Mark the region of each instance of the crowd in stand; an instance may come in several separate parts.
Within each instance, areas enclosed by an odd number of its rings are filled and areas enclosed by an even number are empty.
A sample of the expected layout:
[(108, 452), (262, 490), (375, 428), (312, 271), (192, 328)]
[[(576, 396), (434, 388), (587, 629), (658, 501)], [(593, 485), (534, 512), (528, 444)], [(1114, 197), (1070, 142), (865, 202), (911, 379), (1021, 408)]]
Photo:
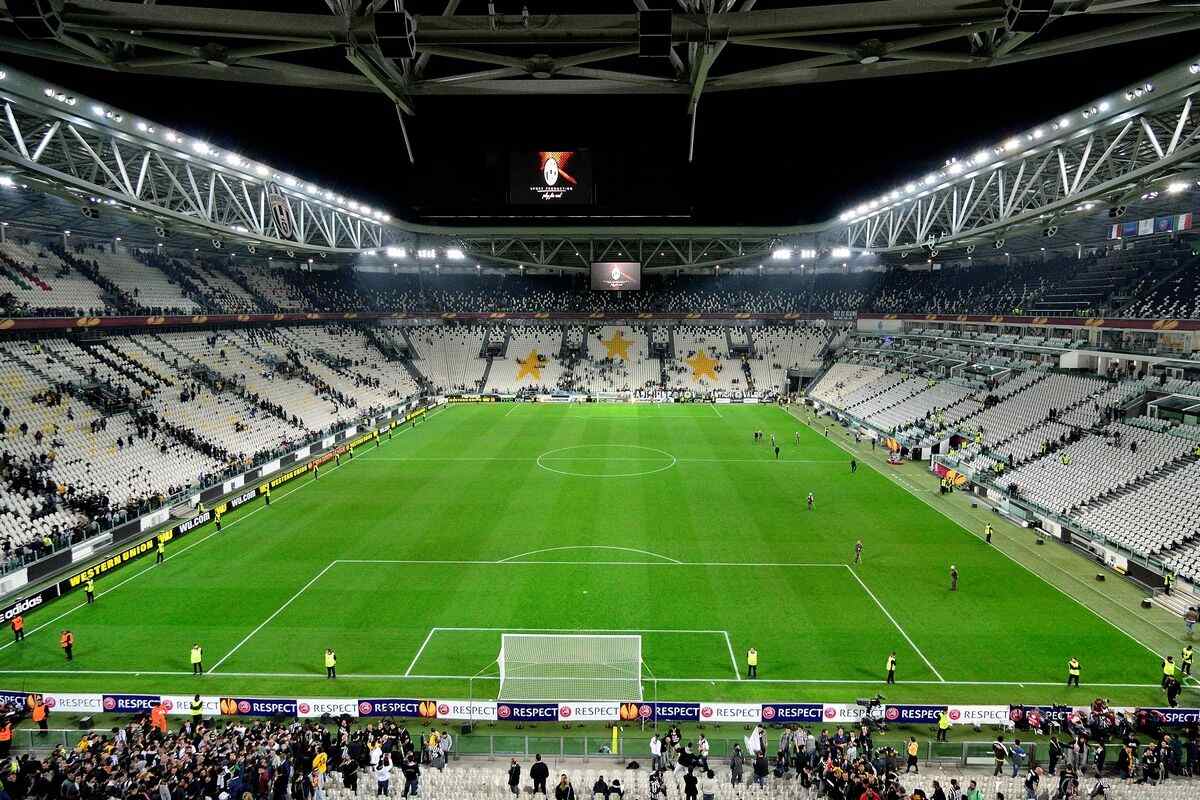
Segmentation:
[[(215, 722), (194, 714), (175, 730), (170, 729), (164, 708), (156, 706), (152, 711), (106, 733), (88, 732), (72, 747), (59, 746), (45, 754), (25, 753), (0, 763), (0, 797), (16, 800), (117, 800), (323, 800), (332, 785), (355, 793), (361, 783), (378, 796), (417, 796), (423, 769), (445, 769), (454, 741), (447, 730), (413, 734), (389, 720), (354, 727), (345, 716), (335, 724), (307, 721)], [(9, 718), (23, 716), (28, 709), (5, 708)]]
[[(455, 749), (452, 735), (435, 730), (413, 734), (389, 720), (362, 725), (345, 718), (335, 721), (213, 721), (196, 714), (171, 731), (161, 706), (106, 733), (87, 732), (72, 746), (11, 757), (0, 765), (0, 796), (18, 800), (109, 800), (114, 797), (147, 800), (324, 800), (335, 790), (381, 796), (424, 796), (429, 772), (444, 770)], [(648, 797), (723, 797), (747, 787), (794, 786), (827, 800), (982, 800), (982, 775), (923, 777), (916, 738), (900, 743), (901, 749), (877, 743), (877, 722), (815, 731), (795, 725), (783, 728), (772, 748), (767, 732), (759, 725), (724, 757), (716, 759), (702, 730), (695, 740), (685, 740), (678, 726), (669, 726), (649, 741)], [(1098, 698), (1090, 711), (1078, 710), (1053, 721), (1033, 708), (1015, 717), (1016, 736), (997, 735), (992, 745), (993, 775), (1011, 777), (1031, 799), (1068, 800), (1100, 796), (1116, 782), (1154, 786), (1200, 772), (1200, 745), (1195, 724), (1182, 730), (1165, 728), (1157, 712), (1116, 713)], [(553, 778), (539, 755), (527, 767), (513, 757), (503, 776), (515, 796), (531, 782), (535, 792), (567, 800), (588, 797), (616, 800), (630, 795), (620, 773), (589, 775), (588, 785), (575, 785), (568, 770)], [(1041, 736), (1037, 760), (1020, 736)]]
[[(150, 251), (128, 251), (139, 263), (164, 273), (178, 295), (179, 304), (143, 301), (136, 286), (127, 291), (105, 273), (121, 268), (103, 248), (80, 242), (65, 250), (59, 245), (28, 244), (55, 252), (66, 268), (80, 272), (102, 288), (105, 308), (30, 308), (0, 290), (0, 310), (9, 315), (101, 313), (148, 314), (190, 313), (189, 301), (211, 313), (279, 310), (467, 312), (509, 311), (608, 312), (677, 312), (832, 313), (1012, 313), (1033, 307), (1037, 300), (1103, 256), (998, 264), (949, 265), (937, 270), (905, 267), (849, 272), (760, 275), (737, 273), (715, 276), (664, 276), (647, 274), (639, 292), (595, 292), (581, 278), (443, 274), (439, 275), (357, 273), (351, 270), (302, 270), (248, 260), (217, 265)], [(1127, 299), (1131, 315), (1159, 311), (1179, 316), (1194, 313), (1200, 283), (1180, 278), (1170, 285), (1145, 285), (1146, 297)], [(20, 273), (37, 275), (38, 264), (19, 264), (0, 253), (0, 275), (22, 280)]]

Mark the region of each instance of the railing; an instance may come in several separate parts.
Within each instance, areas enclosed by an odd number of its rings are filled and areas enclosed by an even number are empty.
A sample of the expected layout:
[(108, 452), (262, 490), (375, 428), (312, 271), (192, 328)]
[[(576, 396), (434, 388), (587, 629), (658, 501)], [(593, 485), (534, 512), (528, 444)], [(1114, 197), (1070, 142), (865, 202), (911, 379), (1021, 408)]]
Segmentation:
[[(1012, 497), (1006, 488), (985, 473), (976, 473), (973, 469), (968, 475), (975, 483), (1002, 493), (1011, 505), (1047, 518), (1076, 534), (1080, 534), (1091, 541), (1104, 547), (1123, 557), (1128, 561), (1139, 565), (1150, 571), (1162, 574), (1167, 569), (1164, 563), (1156, 559), (1136, 553), (1125, 545), (1114, 542), (1104, 535), (1075, 518), (1064, 515), (1022, 496)], [(961, 459), (953, 459), (943, 456), (934, 456), (938, 462), (962, 472), (966, 465), (961, 463)]]
[[(646, 740), (639, 738), (627, 740), (624, 734), (618, 738), (616, 751), (612, 749), (611, 734), (588, 736), (558, 736), (547, 733), (477, 734), (456, 736), (452, 759), (532, 757), (536, 754), (551, 762), (557, 758), (616, 758), (639, 761), (648, 767), (651, 761)], [(964, 767), (993, 766), (992, 741), (941, 741), (926, 739), (919, 742), (922, 763)], [(80, 740), (97, 731), (80, 729), (50, 729), (44, 733), (32, 728), (14, 730), (12, 745), (14, 751), (49, 751), (59, 746), (72, 750)], [(714, 769), (724, 767), (736, 744), (745, 749), (743, 738), (709, 738), (709, 760)], [(907, 738), (875, 738), (874, 744), (877, 748), (892, 747), (898, 754), (898, 763), (903, 763)], [(1036, 742), (1026, 742), (1023, 769), (1047, 763), (1038, 759), (1044, 747)], [(1110, 771), (1115, 769), (1122, 743), (1106, 744), (1106, 764)], [(1095, 750), (1087, 750), (1084, 765), (1095, 765)], [(1005, 761), (1005, 771), (1011, 771), (1011, 761)], [(747, 762), (746, 771), (752, 768)]]

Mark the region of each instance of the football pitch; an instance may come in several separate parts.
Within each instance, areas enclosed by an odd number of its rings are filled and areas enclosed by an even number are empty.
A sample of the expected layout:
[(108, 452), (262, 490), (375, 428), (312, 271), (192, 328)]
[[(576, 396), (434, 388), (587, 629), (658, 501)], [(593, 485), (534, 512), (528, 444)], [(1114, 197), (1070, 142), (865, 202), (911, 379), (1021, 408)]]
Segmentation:
[[(963, 528), (868, 464), (851, 473), (849, 454), (778, 406), (497, 404), (448, 407), (332, 468), (281, 486), (268, 508), (258, 501), (228, 514), (220, 534), (209, 527), (168, 547), (163, 565), (148, 557), (100, 577), (94, 606), (75, 593), (28, 615), (26, 641), (0, 645), (0, 687), (8, 690), (143, 692), (281, 696), (495, 698), (499, 685), (494, 664), (503, 632), (625, 633), (642, 636), (643, 699), (843, 702), (884, 690), (890, 702), (1086, 704), (1098, 694), (1124, 704), (1162, 705), (1160, 658), (1137, 640), (1137, 631), (1117, 627)], [(75, 660), (67, 664), (57, 644), (58, 632), (68, 626), (76, 634)], [(1074, 655), (1083, 662), (1083, 688), (1066, 689), (1066, 662)], [(193, 678), (187, 656), (196, 641), (204, 646), (206, 675)], [(327, 646), (338, 652), (338, 679), (326, 680), (322, 661)], [(896, 651), (898, 685), (883, 686), (885, 659)], [(751, 436), (756, 429), (778, 436), (780, 457)], [(746, 651), (759, 650), (759, 678), (746, 678)], [(855, 540), (864, 542), (864, 563), (852, 566)], [(958, 591), (950, 592), (950, 565), (961, 573)]]

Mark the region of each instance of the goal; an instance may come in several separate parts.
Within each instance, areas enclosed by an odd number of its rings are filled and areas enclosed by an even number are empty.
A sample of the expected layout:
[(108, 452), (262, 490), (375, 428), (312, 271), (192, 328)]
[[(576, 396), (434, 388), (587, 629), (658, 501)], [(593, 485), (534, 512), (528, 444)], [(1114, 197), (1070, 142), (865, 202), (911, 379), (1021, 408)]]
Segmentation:
[(630, 701), (642, 699), (642, 681), (641, 636), (635, 635), (548, 634), (503, 634), (498, 660), (500, 684), (499, 700), (603, 700)]

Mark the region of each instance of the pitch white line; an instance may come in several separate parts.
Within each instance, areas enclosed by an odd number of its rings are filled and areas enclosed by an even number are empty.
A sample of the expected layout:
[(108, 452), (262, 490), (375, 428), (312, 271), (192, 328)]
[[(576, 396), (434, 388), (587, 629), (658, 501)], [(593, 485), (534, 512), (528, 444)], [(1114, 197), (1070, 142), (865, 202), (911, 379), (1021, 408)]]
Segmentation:
[(723, 631), (724, 636), (733, 668), (738, 681), (742, 680), (740, 672), (740, 668), (734, 653), (730, 637), (727, 631)]
[(440, 629), (436, 628), (431, 628), (409, 665), (404, 674), (405, 676), (409, 676), (413, 669), (435, 632)]
[[(1089, 612), (1098, 619), (1112, 627), (1158, 658), (1164, 657), (1158, 651), (1141, 641), (1135, 636), (1102, 615), (1079, 599), (1037, 573), (1005, 551), (994, 547), (996, 552), (1002, 555), (1044, 583)], [(962, 523), (947, 514), (944, 510), (917, 491), (907, 487), (905, 482), (905, 491), (934, 509), (945, 518), (978, 539), (982, 537)], [(900, 484), (901, 480), (896, 476), (878, 469), (868, 462), (867, 466), (877, 473), (888, 478), (894, 483)], [(851, 449), (836, 440), (836, 437), (826, 437), (842, 450), (853, 455), (858, 455), (857, 451)], [(779, 409), (790, 417), (804, 422), (812, 429), (812, 424), (786, 410)], [(1077, 581), (1080, 580), (1051, 562), (1045, 562)], [(1174, 642), (1182, 641), (1167, 634)]]
[(218, 661), (208, 672), (216, 672), (220, 666), (257, 633), (290, 605), (338, 562), (332, 561), (321, 570), (265, 620), (256, 627)]
[[(212, 538), (267, 508), (264, 504), (230, 522), (224, 524), (223, 531), (213, 531), (199, 539), (165, 557), (163, 563), (167, 562)], [(97, 599), (101, 598), (133, 580), (157, 568), (159, 564), (155, 564), (141, 570), (111, 587), (96, 594)], [(69, 609), (61, 614), (30, 630), (30, 634), (35, 633), (76, 611), (87, 606), (86, 602)], [(283, 494), (275, 500), (276, 505), (291, 494), (310, 485), (313, 481), (309, 481)], [(9, 642), (0, 646), (1, 651), (16, 643)], [(340, 468), (335, 465), (329, 472)]]
[(532, 566), (561, 565), (591, 565), (608, 566), (613, 565), (636, 566), (729, 567), (772, 568), (846, 568), (846, 563), (800, 562), (682, 562), (674, 560), (664, 561), (604, 561), (582, 560), (539, 560), (535, 561), (453, 560), (393, 559), (337, 559), (335, 563), (356, 564), (442, 565)]
[(648, 633), (671, 634), (700, 634), (727, 635), (727, 631), (716, 629), (646, 629), (642, 628), (630, 629), (600, 628), (587, 629), (573, 628), (511, 627), (503, 626), (481, 627), (463, 627), (439, 626), (432, 629), (436, 631), (483, 632), (496, 631), (564, 633)]
[[(357, 457), (357, 460), (410, 462), (475, 462), (536, 463), (538, 459), (525, 457), (481, 457), (421, 456), (409, 457), (364, 455)], [(759, 458), (688, 458), (684, 457), (675, 459), (680, 463), (707, 463), (816, 464), (845, 463), (839, 459), (795, 459), (785, 458), (775, 459), (767, 457)], [(662, 457), (625, 457), (547, 456), (540, 459), (542, 461), (663, 461)]]
[(713, 403), (711, 406), (716, 413), (717, 417), (723, 419), (723, 417), (717, 404)]
[[(265, 503), (250, 511), (223, 525), (223, 531), (214, 531), (166, 556), (163, 564), (185, 553), (215, 536), (231, 528), (268, 507)], [(96, 594), (97, 599), (103, 597), (140, 576), (155, 569), (159, 565), (155, 563), (108, 588)], [(27, 635), (38, 632), (89, 604), (84, 602), (29, 630)], [(315, 482), (311, 479), (281, 494), (273, 501), (277, 504), (296, 492), (305, 488)], [(348, 459), (340, 465), (335, 465), (326, 470), (326, 475), (356, 460), (360, 459)], [(10, 641), (0, 646), (0, 652), (11, 646), (16, 642)], [(401, 434), (413, 429), (411, 427), (400, 430)], [(428, 413), (428, 418), (440, 412), (436, 411)]]
[(497, 563), (508, 563), (525, 557), (542, 553), (570, 550), (592, 549), (599, 550), (607, 550), (629, 552), (659, 558), (675, 564), (683, 564), (679, 560), (660, 554), (645, 550), (630, 547), (599, 545), (580, 545), (576, 546), (563, 546), (546, 548), (530, 551), (498, 560)]
[(884, 614), (893, 624), (916, 653), (932, 671), (941, 683), (945, 683), (944, 679), (938, 671), (892, 615), (876, 596), (849, 565), (843, 565), (875, 603)]
[[(1, 675), (90, 675), (145, 676), (192, 676), (192, 672), (180, 671), (38, 669), (0, 670)], [(499, 676), (354, 673), (339, 674), (339, 679), (406, 681), (419, 680), (459, 680), (498, 681)], [(896, 685), (974, 686), (1020, 687), (1024, 686), (1057, 687), (1063, 686), (1063, 682), (1027, 681), (957, 681), (899, 680)], [(773, 685), (879, 685), (880, 680), (848, 679), (755, 679), (754, 684)], [(221, 672), (212, 677), (218, 678), (289, 678), (329, 680), (322, 671), (308, 673), (286, 672)], [(725, 684), (748, 683), (743, 679), (720, 678), (656, 678), (660, 683), (681, 683)], [(1089, 683), (1083, 687), (1159, 689), (1161, 684), (1111, 683)], [(1186, 691), (1198, 691), (1193, 687), (1186, 687)], [(211, 677), (207, 674), (201, 678)]]
[(707, 462), (718, 463), (760, 463), (764, 464), (791, 463), (809, 464), (844, 463), (841, 459), (790, 459), (784, 458), (776, 459), (766, 457), (762, 458), (683, 458), (677, 459), (681, 462), (703, 463)]

